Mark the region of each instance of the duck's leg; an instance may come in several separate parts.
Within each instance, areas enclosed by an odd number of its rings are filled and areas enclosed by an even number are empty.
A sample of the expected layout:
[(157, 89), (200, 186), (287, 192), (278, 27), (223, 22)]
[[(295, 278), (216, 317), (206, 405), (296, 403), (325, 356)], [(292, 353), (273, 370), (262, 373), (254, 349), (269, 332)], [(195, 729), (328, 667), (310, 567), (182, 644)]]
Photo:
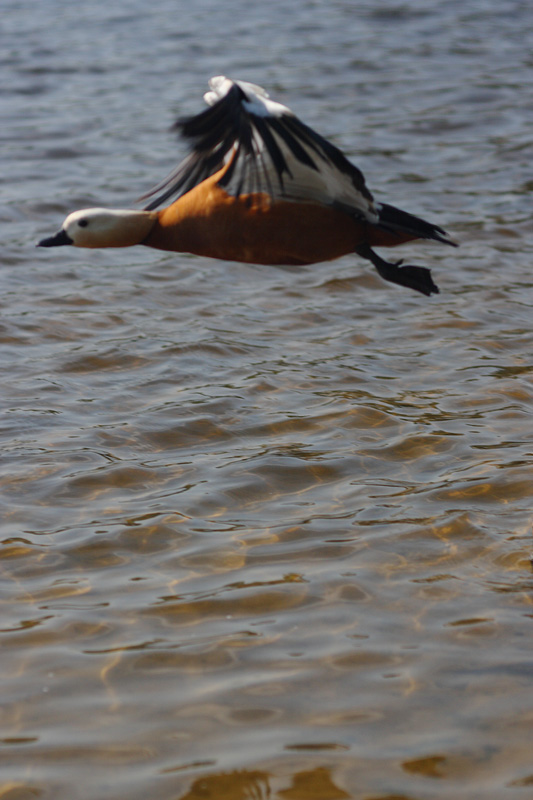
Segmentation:
[(410, 265), (401, 266), (402, 260), (395, 262), (387, 262), (375, 253), (370, 246), (365, 243), (355, 248), (355, 252), (363, 258), (370, 260), (375, 267), (381, 277), (386, 280), (412, 289), (428, 296), (434, 293), (439, 293), (439, 289), (432, 280), (431, 274), (428, 268)]

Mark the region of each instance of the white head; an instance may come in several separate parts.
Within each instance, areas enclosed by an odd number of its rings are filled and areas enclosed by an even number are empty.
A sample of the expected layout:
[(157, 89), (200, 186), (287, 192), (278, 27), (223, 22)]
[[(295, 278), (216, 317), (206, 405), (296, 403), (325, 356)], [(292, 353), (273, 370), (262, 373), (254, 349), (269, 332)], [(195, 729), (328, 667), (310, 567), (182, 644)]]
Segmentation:
[(63, 224), (61, 230), (54, 236), (39, 241), (38, 246), (47, 247), (66, 245), (89, 248), (125, 247), (141, 243), (146, 237), (152, 228), (156, 215), (150, 212), (142, 211), (115, 209), (92, 208), (76, 211), (68, 215)]

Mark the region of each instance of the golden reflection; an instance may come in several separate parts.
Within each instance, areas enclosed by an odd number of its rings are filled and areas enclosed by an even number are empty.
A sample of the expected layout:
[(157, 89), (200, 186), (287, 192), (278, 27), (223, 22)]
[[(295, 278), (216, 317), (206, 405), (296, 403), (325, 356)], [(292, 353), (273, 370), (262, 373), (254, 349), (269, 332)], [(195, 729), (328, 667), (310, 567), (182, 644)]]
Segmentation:
[(11, 782), (0, 787), (0, 800), (34, 800), (40, 797), (44, 794), (44, 791), (36, 786), (32, 786), (14, 782)]
[(274, 795), (272, 786), (273, 776), (264, 770), (238, 770), (231, 772), (223, 772), (207, 775), (195, 780), (187, 792), (179, 797), (179, 800), (267, 800), (275, 796), (287, 800), (343, 800), (353, 796), (336, 785), (328, 768), (319, 766), (313, 769), (297, 772), (292, 775), (290, 786), (277, 788)]
[(315, 767), (317, 768), (296, 773), (292, 778), (292, 784), (289, 788), (278, 790), (279, 797), (289, 800), (340, 800), (344, 798), (349, 798), (352, 796), (336, 785), (331, 776), (330, 770), (324, 767)]
[(179, 800), (267, 800), (271, 795), (268, 773), (260, 770), (237, 770), (229, 773), (220, 773), (208, 775), (195, 780), (188, 791), (179, 797)]
[(533, 773), (513, 781), (508, 786), (515, 787), (533, 787)]
[(31, 555), (35, 555), (35, 548), (31, 544), (31, 543), (21, 537), (11, 537), (3, 540), (2, 545), (2, 560), (15, 559)]
[(446, 757), (439, 755), (434, 755), (408, 761), (404, 761), (402, 765), (404, 769), (408, 772), (431, 778), (443, 778), (444, 774), (442, 768), (446, 761)]

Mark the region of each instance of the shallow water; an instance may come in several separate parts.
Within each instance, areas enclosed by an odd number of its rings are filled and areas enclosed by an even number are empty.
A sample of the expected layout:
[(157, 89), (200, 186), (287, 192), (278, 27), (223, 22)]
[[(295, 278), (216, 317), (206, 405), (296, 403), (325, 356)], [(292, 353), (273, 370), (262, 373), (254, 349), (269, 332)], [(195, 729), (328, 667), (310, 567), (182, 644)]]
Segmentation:
[[(120, 798), (422, 800), (532, 797), (532, 592), (533, 380), (531, 203), (533, 10), (528, 2), (301, 2), (286, 4), (127, 2), (107, 8), (96, 2), (24, 4), (4, 1), (2, 19), (2, 287), (1, 650), (4, 706), (0, 757), (1, 800)], [(430, 267), (442, 293), (429, 300), (382, 281), (356, 256), (299, 270), (257, 267), (139, 249), (118, 251), (34, 250), (35, 241), (56, 231), (68, 211), (88, 205), (128, 206), (167, 173), (184, 152), (167, 129), (176, 116), (199, 111), (207, 77), (220, 72), (257, 82), (342, 148), (362, 168), (375, 195), (442, 224), (461, 244), (459, 251), (427, 243), (404, 247), (402, 257)]]

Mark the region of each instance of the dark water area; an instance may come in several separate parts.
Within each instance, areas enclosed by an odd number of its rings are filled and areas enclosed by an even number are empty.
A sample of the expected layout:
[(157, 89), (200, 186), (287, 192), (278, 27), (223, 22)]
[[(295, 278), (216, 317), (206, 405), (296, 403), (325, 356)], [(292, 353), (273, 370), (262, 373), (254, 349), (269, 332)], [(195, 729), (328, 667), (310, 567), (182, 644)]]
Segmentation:
[[(1, 800), (62, 799), (370, 800), (519, 800), (532, 797), (533, 660), (532, 656), (533, 334), (532, 156), (533, 8), (527, 2), (271, 2), (267, 4), (198, 2), (38, 3), (3, 1), (0, 28), (1, 369), (0, 565), (2, 706), (0, 786)], [(134, 207), (136, 198), (164, 177), (186, 152), (168, 129), (176, 117), (199, 111), (208, 78), (217, 73), (256, 82), (338, 146), (362, 169), (375, 196), (443, 225), (461, 245), (457, 251), (427, 242), (405, 246), (397, 257), (430, 267), (442, 293), (429, 299), (384, 282), (356, 256), (298, 269), (251, 266), (137, 248), (118, 250), (34, 249), (38, 239), (56, 232), (67, 212), (87, 206)]]

